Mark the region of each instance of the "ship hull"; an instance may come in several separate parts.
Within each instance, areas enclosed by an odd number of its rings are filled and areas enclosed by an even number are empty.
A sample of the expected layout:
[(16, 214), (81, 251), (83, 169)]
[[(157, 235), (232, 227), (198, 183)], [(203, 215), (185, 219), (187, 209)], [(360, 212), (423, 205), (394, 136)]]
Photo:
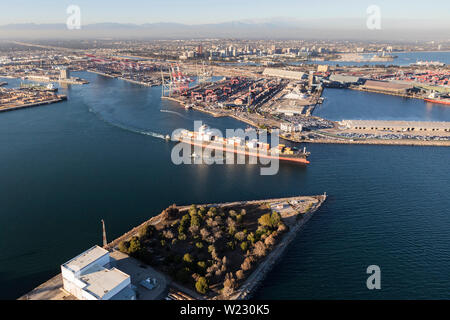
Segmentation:
[(239, 154), (247, 156), (257, 157), (266, 159), (270, 159), (307, 164), (311, 163), (306, 159), (306, 156), (301, 156), (285, 155), (281, 154), (274, 155), (256, 150), (250, 150), (247, 148), (230, 146), (223, 144), (216, 144), (212, 142), (206, 142), (187, 139), (178, 138), (174, 140), (184, 143), (204, 148), (205, 149), (211, 149), (223, 152), (231, 152), (235, 154)]
[(425, 101), (438, 104), (450, 105), (450, 99), (446, 100), (439, 100), (426, 98), (426, 99), (423, 100)]

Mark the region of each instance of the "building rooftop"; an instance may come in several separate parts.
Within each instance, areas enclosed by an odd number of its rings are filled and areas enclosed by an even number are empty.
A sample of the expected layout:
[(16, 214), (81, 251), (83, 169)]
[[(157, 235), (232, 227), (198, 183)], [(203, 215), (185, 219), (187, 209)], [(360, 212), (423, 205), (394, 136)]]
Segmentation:
[(367, 88), (383, 90), (389, 90), (396, 91), (410, 89), (413, 87), (411, 84), (396, 83), (395, 82), (381, 81), (368, 80), (364, 83), (363, 87)]
[(116, 268), (108, 269), (99, 266), (95, 266), (90, 268), (88, 273), (80, 277), (80, 280), (88, 284), (83, 289), (95, 295), (98, 299), (102, 299), (107, 293), (115, 288), (130, 277), (130, 276)]
[(280, 78), (284, 78), (296, 80), (300, 80), (304, 78), (305, 73), (296, 71), (285, 70), (281, 69), (271, 68), (267, 68), (263, 71), (263, 75), (270, 76), (278, 77)]
[(450, 129), (450, 122), (445, 122), (423, 121), (394, 121), (372, 120), (342, 120), (339, 124), (351, 127), (380, 127), (378, 128), (387, 127), (398, 127), (403, 128), (408, 127), (412, 128), (443, 129)]
[(96, 245), (70, 260), (62, 265), (65, 267), (73, 271), (74, 272), (78, 272), (97, 260), (106, 255), (110, 253), (109, 252), (97, 245)]

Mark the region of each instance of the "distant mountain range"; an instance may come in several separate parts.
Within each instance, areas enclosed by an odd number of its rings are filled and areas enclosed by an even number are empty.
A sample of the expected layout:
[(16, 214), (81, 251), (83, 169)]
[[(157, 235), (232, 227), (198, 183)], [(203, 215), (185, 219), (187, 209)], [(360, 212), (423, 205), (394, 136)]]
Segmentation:
[(99, 23), (83, 25), (81, 30), (68, 30), (65, 24), (12, 24), (0, 26), (0, 39), (43, 39), (47, 38), (76, 39), (108, 38), (121, 39), (181, 39), (204, 38), (277, 39), (341, 39), (364, 40), (440, 40), (449, 39), (450, 29), (450, 23), (427, 20), (396, 20), (388, 19), (382, 20), (381, 30), (368, 30), (365, 19), (322, 19), (300, 20), (281, 18), (237, 21), (213, 24), (201, 24), (191, 25), (175, 23), (151, 23), (143, 24)]

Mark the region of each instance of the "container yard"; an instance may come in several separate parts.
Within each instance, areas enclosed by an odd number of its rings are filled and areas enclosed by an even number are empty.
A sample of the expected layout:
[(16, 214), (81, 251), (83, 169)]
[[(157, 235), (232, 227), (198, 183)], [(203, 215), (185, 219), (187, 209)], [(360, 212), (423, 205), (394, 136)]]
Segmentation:
[(38, 90), (31, 88), (9, 89), (4, 88), (0, 88), (0, 112), (5, 111), (10, 111), (25, 108), (46, 104), (58, 102), (66, 99), (67, 97), (63, 95), (57, 95), (52, 91)]

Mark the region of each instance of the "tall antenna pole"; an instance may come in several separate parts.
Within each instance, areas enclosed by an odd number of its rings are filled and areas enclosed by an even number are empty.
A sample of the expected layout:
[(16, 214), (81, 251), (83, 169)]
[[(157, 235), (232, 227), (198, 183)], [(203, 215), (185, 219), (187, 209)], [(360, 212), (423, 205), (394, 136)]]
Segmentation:
[(102, 218), (101, 223), (102, 221), (103, 237), (103, 247), (106, 247), (107, 245), (106, 230), (104, 221)]

